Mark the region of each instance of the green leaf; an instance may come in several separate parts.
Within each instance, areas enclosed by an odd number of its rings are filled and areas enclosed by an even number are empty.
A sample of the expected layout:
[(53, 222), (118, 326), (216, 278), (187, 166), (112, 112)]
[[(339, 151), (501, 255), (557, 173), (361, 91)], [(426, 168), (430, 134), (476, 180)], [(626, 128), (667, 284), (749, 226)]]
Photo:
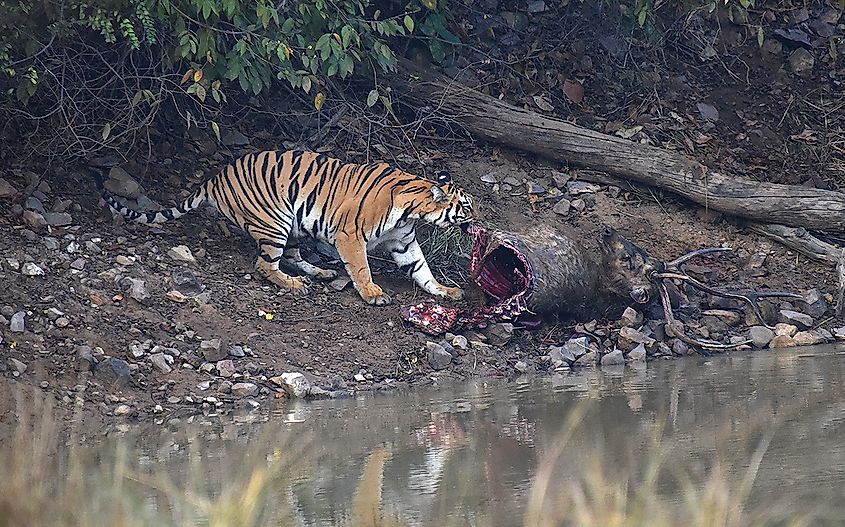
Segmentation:
[(648, 12), (647, 13), (647, 9), (644, 5), (643, 7), (641, 7), (638, 13), (638, 16), (637, 20), (640, 27), (643, 27), (645, 24)]
[(758, 26), (757, 31), (757, 38), (758, 46), (761, 47), (764, 45), (764, 35), (763, 28), (762, 26)]
[(405, 27), (408, 31), (409, 33), (413, 32), (414, 28), (414, 22), (410, 15), (405, 15), (403, 21)]
[(371, 107), (375, 105), (378, 100), (379, 96), (377, 89), (373, 89), (368, 94), (366, 102), (368, 107)]
[(302, 80), (302, 89), (307, 93), (309, 93), (311, 88), (312, 82), (310, 78), (310, 77), (305, 76)]
[(102, 133), (102, 140), (105, 141), (107, 140), (110, 134), (111, 130), (111, 123), (107, 123), (104, 127)]
[(221, 136), (220, 129), (218, 123), (214, 122), (211, 122), (211, 126), (214, 133), (219, 143), (221, 140)]

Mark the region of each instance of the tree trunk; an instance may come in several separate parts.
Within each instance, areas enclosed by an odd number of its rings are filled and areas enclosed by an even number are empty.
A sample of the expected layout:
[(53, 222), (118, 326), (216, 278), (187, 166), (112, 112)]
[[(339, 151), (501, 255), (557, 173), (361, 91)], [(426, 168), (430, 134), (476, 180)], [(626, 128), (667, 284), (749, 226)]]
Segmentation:
[(546, 157), (606, 172), (610, 174), (669, 190), (704, 206), (725, 213), (768, 223), (833, 231), (845, 231), (845, 194), (803, 187), (758, 182), (742, 178), (724, 176), (677, 152), (640, 144), (580, 127), (561, 120), (518, 108), (465, 86), (439, 73), (403, 59), (400, 63), (400, 73), (394, 76), (392, 86), (413, 102), (436, 109), (478, 137)]

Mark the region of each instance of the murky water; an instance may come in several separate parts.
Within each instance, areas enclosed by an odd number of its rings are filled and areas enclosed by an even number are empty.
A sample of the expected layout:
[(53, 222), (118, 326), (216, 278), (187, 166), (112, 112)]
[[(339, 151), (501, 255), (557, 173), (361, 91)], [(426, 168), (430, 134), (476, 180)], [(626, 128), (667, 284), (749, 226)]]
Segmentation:
[[(238, 423), (229, 418), (199, 418), (187, 429), (199, 432), (192, 442), (200, 453), (191, 470), (186, 447), (179, 439), (187, 425), (163, 426), (143, 434), (141, 458), (161, 467), (177, 481), (190, 480), (187, 472), (199, 470), (212, 494), (239, 473), (276, 459), (294, 458), (283, 485), (273, 490), (298, 525), (360, 524), (361, 507), (398, 519), (400, 525), (440, 524), (447, 517), (453, 525), (523, 525), (530, 500), (561, 501), (598, 475), (629, 493), (646, 478), (650, 463), (662, 458), (665, 473), (654, 483), (653, 492), (663, 501), (681, 506), (689, 492), (702, 492), (715, 473), (737, 489), (744, 478), (755, 475), (748, 497), (740, 498), (743, 508), (824, 509), (819, 515), (838, 525), (845, 520), (845, 352), (842, 348), (822, 347), (796, 351), (741, 353), (715, 357), (651, 363), (641, 367), (596, 370), (509, 382), (474, 381), (387, 395), (369, 395), (343, 400), (280, 404), (264, 423)], [(568, 436), (573, 409), (583, 414)], [(754, 452), (763, 453), (757, 467)]]

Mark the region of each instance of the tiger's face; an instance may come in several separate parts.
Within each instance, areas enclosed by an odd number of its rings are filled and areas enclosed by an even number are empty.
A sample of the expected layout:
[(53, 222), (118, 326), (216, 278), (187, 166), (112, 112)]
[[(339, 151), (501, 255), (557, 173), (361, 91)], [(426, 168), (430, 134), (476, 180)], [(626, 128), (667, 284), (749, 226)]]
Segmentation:
[(428, 209), (421, 216), (422, 220), (440, 227), (446, 227), (454, 225), (465, 226), (479, 217), (473, 198), (463, 189), (452, 182), (451, 175), (446, 171), (438, 173), (437, 184), (431, 187), (432, 200)]

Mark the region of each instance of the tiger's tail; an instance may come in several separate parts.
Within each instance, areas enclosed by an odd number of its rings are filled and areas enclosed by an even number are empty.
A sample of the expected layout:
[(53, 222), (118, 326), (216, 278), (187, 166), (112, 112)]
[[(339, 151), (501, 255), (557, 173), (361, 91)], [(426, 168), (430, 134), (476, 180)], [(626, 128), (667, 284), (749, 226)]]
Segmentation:
[(113, 212), (122, 216), (127, 219), (138, 223), (149, 224), (163, 223), (170, 220), (178, 218), (197, 208), (208, 200), (207, 183), (201, 186), (178, 205), (169, 209), (147, 212), (139, 212), (131, 209), (122, 203), (109, 191), (104, 187), (104, 179), (101, 174), (95, 172), (94, 177), (97, 190)]

